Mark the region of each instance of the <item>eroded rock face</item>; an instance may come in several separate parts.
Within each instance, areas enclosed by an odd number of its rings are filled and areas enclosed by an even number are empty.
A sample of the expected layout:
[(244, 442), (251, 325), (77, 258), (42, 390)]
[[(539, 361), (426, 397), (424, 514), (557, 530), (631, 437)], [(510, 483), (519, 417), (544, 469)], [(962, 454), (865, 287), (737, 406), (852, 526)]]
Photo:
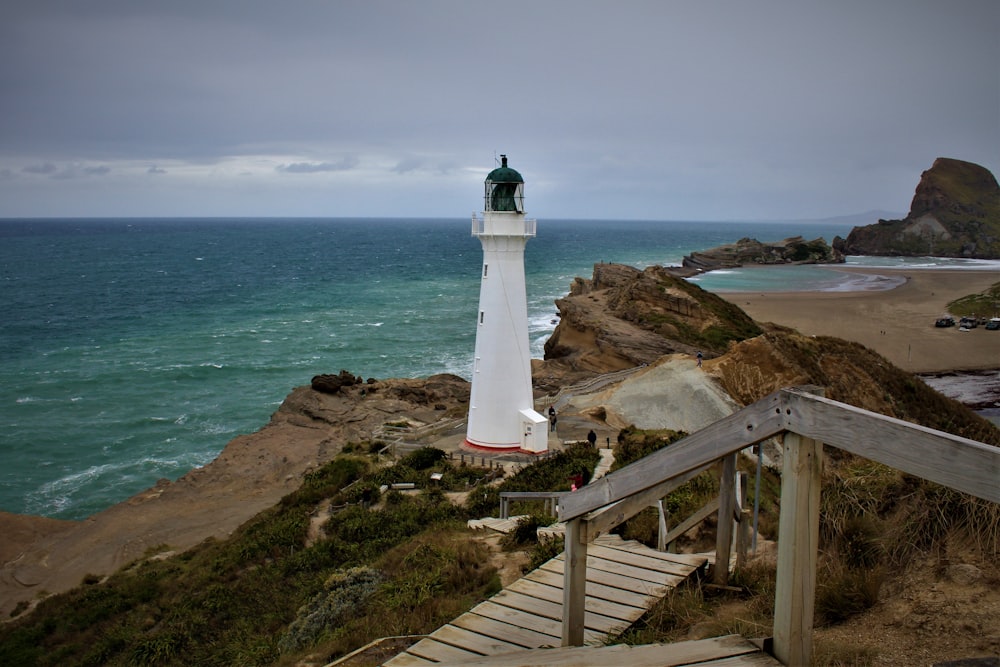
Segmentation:
[(682, 266), (703, 271), (753, 265), (840, 263), (845, 261), (843, 253), (831, 247), (822, 237), (808, 242), (801, 235), (774, 242), (764, 243), (751, 238), (743, 238), (732, 244), (727, 244), (708, 250), (694, 253), (683, 258)]
[(937, 158), (931, 168), (921, 175), (907, 217), (901, 220), (879, 220), (877, 224), (853, 228), (847, 239), (835, 238), (833, 246), (845, 254), (863, 255), (963, 257), (985, 259), (1000, 259), (1000, 187), (991, 171), (973, 163), (947, 158)]
[(678, 277), (684, 272), (657, 266), (642, 270), (619, 264), (597, 264), (590, 280), (576, 278), (567, 297), (556, 301), (561, 320), (545, 346), (545, 360), (532, 364), (536, 386), (542, 389), (578, 381), (588, 376), (648, 364), (666, 354), (683, 353), (693, 356), (700, 350), (707, 358), (723, 353), (730, 342), (757, 335), (761, 330), (745, 313), (726, 301)]
[(313, 390), (325, 393), (333, 394), (338, 392), (344, 386), (351, 386), (362, 383), (362, 379), (345, 370), (341, 370), (339, 374), (335, 375), (331, 374), (323, 374), (315, 376), (311, 379), (311, 386)]

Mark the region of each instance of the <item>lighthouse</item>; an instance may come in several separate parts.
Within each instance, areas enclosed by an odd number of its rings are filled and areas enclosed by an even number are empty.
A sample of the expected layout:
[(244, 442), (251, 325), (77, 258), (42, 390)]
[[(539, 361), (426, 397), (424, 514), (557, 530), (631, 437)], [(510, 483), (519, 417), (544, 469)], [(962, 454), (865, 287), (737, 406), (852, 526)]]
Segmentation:
[(480, 240), (483, 250), (483, 260), (469, 413), (465, 444), (475, 449), (502, 452), (521, 451), (539, 454), (547, 449), (548, 433), (547, 418), (534, 410), (530, 360), (524, 263), (524, 251), (528, 240), (535, 236), (536, 221), (525, 218), (523, 202), (524, 181), (519, 173), (508, 166), (506, 155), (501, 155), (501, 165), (486, 176), (484, 209), (481, 216), (472, 215), (472, 235)]

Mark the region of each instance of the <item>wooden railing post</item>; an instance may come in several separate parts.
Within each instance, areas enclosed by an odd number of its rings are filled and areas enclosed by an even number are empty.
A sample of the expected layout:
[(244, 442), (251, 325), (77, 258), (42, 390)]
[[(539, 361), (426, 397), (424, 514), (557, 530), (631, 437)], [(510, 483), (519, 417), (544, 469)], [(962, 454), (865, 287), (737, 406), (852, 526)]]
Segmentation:
[(740, 482), (738, 498), (739, 520), (736, 530), (736, 567), (738, 570), (745, 567), (748, 549), (748, 545), (750, 541), (750, 533), (751, 511), (747, 508), (748, 484), (748, 474), (745, 472), (740, 472), (738, 477)]
[(657, 550), (661, 552), (666, 552), (668, 549), (668, 545), (666, 541), (668, 530), (662, 498), (657, 501), (656, 507), (658, 514), (658, 529)]
[(587, 551), (587, 539), (585, 533), (585, 524), (583, 518), (576, 518), (566, 523), (565, 534), (562, 641), (562, 646), (583, 646), (584, 642)]
[(786, 433), (783, 438), (783, 465), (780, 504), (774, 623), (773, 651), (775, 658), (785, 665), (809, 665), (811, 660), (816, 572), (819, 532), (819, 515), (822, 461), (822, 443), (793, 433)]
[(732, 546), (734, 517), (736, 462), (737, 453), (733, 453), (722, 458), (722, 468), (720, 476), (719, 506), (717, 520), (716, 558), (713, 573), (713, 583), (721, 585), (728, 584), (730, 556)]

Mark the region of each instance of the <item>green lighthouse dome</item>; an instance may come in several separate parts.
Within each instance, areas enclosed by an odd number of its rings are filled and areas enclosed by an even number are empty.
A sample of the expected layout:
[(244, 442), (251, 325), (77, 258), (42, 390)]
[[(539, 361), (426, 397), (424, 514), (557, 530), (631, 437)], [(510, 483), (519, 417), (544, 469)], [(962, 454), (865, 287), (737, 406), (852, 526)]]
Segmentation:
[(507, 155), (501, 155), (501, 166), (491, 171), (485, 179), (486, 211), (497, 211), (523, 213), (523, 179), (519, 172), (507, 166)]
[(507, 155), (501, 155), (501, 166), (491, 171), (486, 178), (486, 182), (499, 183), (524, 183), (523, 179), (519, 172), (507, 166)]

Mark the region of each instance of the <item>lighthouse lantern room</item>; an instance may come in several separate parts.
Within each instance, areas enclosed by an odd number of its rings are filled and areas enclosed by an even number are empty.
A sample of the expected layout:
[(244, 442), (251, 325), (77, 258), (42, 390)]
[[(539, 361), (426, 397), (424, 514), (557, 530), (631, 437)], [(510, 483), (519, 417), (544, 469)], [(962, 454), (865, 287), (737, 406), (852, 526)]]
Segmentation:
[(480, 240), (483, 250), (483, 261), (469, 413), (465, 445), (476, 449), (492, 451), (521, 451), (535, 453), (546, 451), (548, 439), (547, 418), (534, 410), (530, 360), (524, 263), (524, 250), (529, 239), (535, 236), (536, 221), (525, 219), (523, 201), (524, 182), (520, 174), (508, 166), (506, 156), (501, 154), (501, 165), (486, 176), (484, 209), (481, 216), (472, 215), (472, 235)]

